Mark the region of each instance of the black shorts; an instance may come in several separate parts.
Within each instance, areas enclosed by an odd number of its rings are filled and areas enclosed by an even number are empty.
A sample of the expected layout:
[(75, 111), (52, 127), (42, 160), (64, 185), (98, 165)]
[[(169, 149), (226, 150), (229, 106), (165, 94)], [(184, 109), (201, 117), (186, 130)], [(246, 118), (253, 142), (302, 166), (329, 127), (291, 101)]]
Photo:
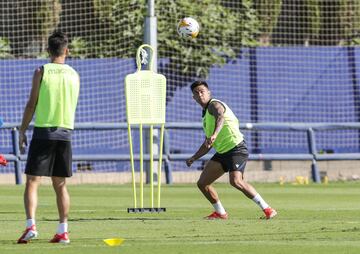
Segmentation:
[(229, 151), (222, 154), (218, 153), (214, 154), (214, 155), (211, 159), (211, 160), (219, 162), (222, 166), (222, 167), (225, 172), (238, 171), (244, 172), (245, 168), (249, 155), (247, 147), (245, 141), (243, 141)]
[(55, 140), (37, 139), (32, 139), (30, 144), (26, 166), (25, 173), (29, 175), (40, 176), (47, 176), (68, 177), (72, 176), (72, 149), (70, 141)]

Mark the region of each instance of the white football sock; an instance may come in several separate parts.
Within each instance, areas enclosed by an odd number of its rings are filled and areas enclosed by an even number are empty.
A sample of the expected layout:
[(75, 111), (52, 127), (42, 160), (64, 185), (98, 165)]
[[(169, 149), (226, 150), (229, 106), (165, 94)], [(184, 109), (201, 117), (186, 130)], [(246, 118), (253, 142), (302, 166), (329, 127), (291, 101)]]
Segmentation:
[(57, 234), (63, 234), (64, 232), (68, 232), (68, 223), (59, 223), (57, 231)]
[(32, 226), (33, 225), (35, 225), (35, 219), (27, 219), (26, 222), (26, 228), (28, 228)]
[(226, 212), (220, 201), (220, 200), (216, 203), (212, 204), (216, 212), (223, 215), (224, 214), (226, 214)]
[(270, 207), (269, 206), (263, 199), (260, 195), (260, 194), (257, 193), (253, 199), (252, 199), (263, 211), (266, 208)]

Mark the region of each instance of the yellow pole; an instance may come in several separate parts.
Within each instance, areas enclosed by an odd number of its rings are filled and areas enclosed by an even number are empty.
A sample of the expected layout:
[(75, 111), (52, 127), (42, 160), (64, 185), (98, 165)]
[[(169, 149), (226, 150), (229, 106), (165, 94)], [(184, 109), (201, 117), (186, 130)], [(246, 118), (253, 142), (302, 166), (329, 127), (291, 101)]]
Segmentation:
[(143, 208), (143, 127), (141, 123), (139, 128), (140, 144), (140, 208)]
[(128, 137), (129, 141), (130, 157), (131, 166), (132, 178), (132, 183), (134, 199), (134, 208), (138, 207), (137, 206), (137, 202), (136, 197), (137, 199), (136, 190), (136, 181), (135, 177), (134, 160), (133, 152), (132, 139), (131, 130), (131, 126), (132, 125), (128, 124)]
[(150, 176), (150, 207), (152, 208), (154, 207), (154, 203), (153, 198), (154, 200), (153, 185), (153, 125), (150, 125), (150, 145), (149, 149), (150, 157), (150, 168), (149, 172)]
[(160, 149), (159, 154), (158, 171), (158, 179), (157, 202), (157, 207), (160, 208), (160, 204), (161, 190), (161, 173), (162, 163), (163, 147), (164, 129), (164, 124), (161, 125), (160, 138)]

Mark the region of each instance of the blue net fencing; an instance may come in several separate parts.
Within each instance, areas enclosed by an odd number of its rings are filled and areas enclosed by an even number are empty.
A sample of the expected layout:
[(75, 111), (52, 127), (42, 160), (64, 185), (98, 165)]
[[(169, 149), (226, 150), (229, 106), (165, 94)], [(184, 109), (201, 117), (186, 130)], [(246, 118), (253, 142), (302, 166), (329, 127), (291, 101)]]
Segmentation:
[[(360, 56), (360, 51), (357, 47), (351, 52), (348, 47), (260, 47), (252, 49), (244, 48), (238, 58), (220, 67), (216, 66), (211, 68), (207, 81), (214, 97), (227, 103), (238, 117), (241, 123), (254, 122), (266, 122), (335, 123), (358, 122), (360, 109), (358, 72), (360, 67), (356, 63)], [(79, 72), (81, 79), (81, 90), (76, 117), (76, 122), (100, 122), (117, 123), (126, 122), (124, 87), (123, 81), (126, 75), (135, 71), (134, 59), (103, 58), (103, 59), (70, 60), (67, 62)], [(34, 69), (48, 61), (42, 60), (0, 60), (0, 72), (7, 75), (0, 75), (0, 115), (5, 122), (20, 123), (22, 115), (31, 86), (31, 80)], [(305, 132), (275, 131), (244, 131), (250, 152), (273, 153), (305, 153), (309, 151)], [(99, 154), (128, 154), (128, 138), (126, 130), (97, 131), (91, 130), (75, 130), (73, 144), (74, 154), (94, 153)], [(182, 87), (173, 86), (177, 78), (169, 76), (167, 105), (166, 122), (201, 122), (201, 108), (194, 101), (189, 87), (193, 81), (185, 80)], [(316, 132), (317, 146), (320, 151), (337, 153), (359, 153), (359, 130), (335, 130), (333, 131)], [(194, 153), (205, 137), (201, 130), (169, 130), (171, 153)], [(95, 171), (125, 171), (130, 169), (129, 162), (91, 162), (91, 169)], [(0, 129), (0, 153), (12, 153), (11, 133), (7, 130)], [(160, 73), (169, 73), (168, 59), (159, 59), (158, 69)], [(184, 162), (172, 162), (173, 170), (187, 170)], [(137, 133), (134, 132), (135, 152), (139, 151)], [(75, 171), (89, 162), (76, 162), (74, 166)], [(201, 161), (191, 169), (201, 167)], [(12, 171), (12, 165), (5, 170)], [(27, 135), (31, 139), (31, 130)]]

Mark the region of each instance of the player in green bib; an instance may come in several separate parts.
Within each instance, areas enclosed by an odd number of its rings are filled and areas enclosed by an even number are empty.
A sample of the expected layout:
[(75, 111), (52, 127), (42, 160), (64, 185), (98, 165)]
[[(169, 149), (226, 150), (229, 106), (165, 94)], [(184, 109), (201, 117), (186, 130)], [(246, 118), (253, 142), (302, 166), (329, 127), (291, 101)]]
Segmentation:
[(222, 176), (225, 172), (229, 172), (229, 179), (231, 185), (242, 192), (249, 198), (253, 200), (263, 210), (265, 219), (270, 219), (276, 216), (277, 212), (267, 204), (253, 186), (246, 182), (244, 178), (244, 174), (246, 163), (248, 159), (248, 150), (243, 136), (239, 129), (239, 122), (237, 118), (228, 106), (224, 103), (218, 100), (211, 98), (211, 94), (207, 83), (203, 81), (196, 81), (191, 86), (194, 100), (201, 106), (203, 110), (202, 117), (203, 127), (206, 137), (203, 143), (193, 156), (186, 160), (187, 167), (191, 167), (192, 163), (209, 152), (213, 146), (216, 151), (215, 155), (208, 161), (203, 170), (197, 183), (198, 187), (213, 206), (215, 211), (204, 218), (209, 219), (228, 219), (228, 214), (221, 203), (217, 193), (212, 183)]
[(72, 159), (71, 134), (74, 127), (75, 112), (79, 94), (80, 81), (78, 73), (71, 67), (64, 62), (69, 52), (67, 35), (61, 32), (55, 32), (48, 38), (48, 51), (50, 55), (51, 62), (36, 69), (33, 76), (31, 93), (25, 108), (21, 125), (19, 132), (19, 147), (23, 154), (28, 141), (25, 132), (35, 114), (35, 125), (32, 138), (29, 149), (25, 171), (26, 177), (26, 185), (24, 195), (24, 201), (26, 216), (26, 227), (25, 231), (18, 240), (18, 244), (27, 243), (38, 235), (35, 222), (35, 217), (37, 206), (37, 190), (42, 176), (47, 176), (51, 178), (56, 197), (59, 216), (59, 225), (56, 233), (50, 242), (55, 243), (69, 243), (68, 230), (68, 216), (70, 205), (70, 200), (66, 185), (66, 178), (72, 176)]

